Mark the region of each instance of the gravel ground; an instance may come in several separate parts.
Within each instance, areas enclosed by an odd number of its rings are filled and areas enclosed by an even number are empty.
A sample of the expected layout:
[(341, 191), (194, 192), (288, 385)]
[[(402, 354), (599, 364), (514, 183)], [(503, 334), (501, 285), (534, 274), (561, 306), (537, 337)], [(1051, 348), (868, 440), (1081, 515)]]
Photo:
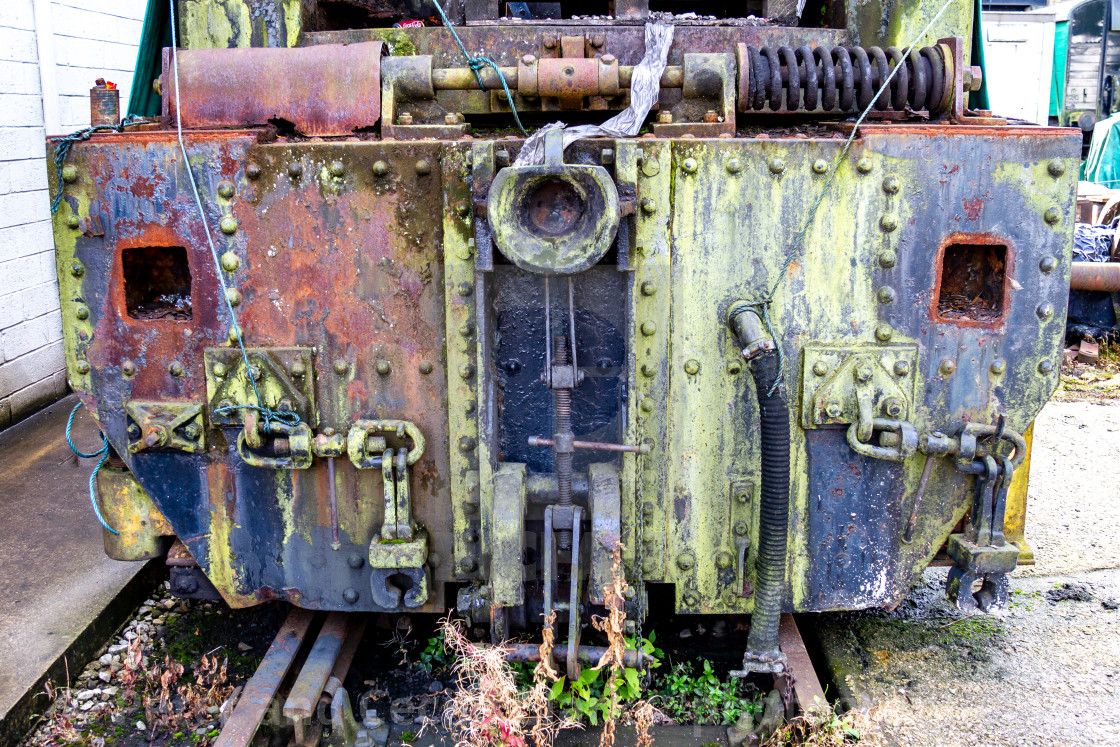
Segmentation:
[(1036, 424), (1028, 504), (1027, 536), (1038, 564), (1018, 569), (1013, 578), (1010, 608), (995, 616), (963, 616), (944, 600), (945, 569), (929, 569), (908, 600), (894, 612), (876, 611), (820, 617), (821, 638), (846, 672), (845, 683), (870, 712), (874, 726), (865, 730), (863, 743), (893, 745), (1120, 745), (1120, 548), (1120, 462), (1113, 451), (1120, 440), (1120, 403), (1079, 402), (1048, 403)]

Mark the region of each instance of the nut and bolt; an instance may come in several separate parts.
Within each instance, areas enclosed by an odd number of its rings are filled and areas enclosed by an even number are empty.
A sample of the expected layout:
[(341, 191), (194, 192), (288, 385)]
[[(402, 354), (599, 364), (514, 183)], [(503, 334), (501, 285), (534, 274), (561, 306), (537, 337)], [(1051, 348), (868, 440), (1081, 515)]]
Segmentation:
[(842, 415), (843, 409), (839, 401), (835, 400), (830, 400), (825, 407), (825, 414), (831, 419), (837, 419)]
[(185, 426), (183, 430), (185, 436), (190, 440), (196, 440), (200, 434), (200, 430), (198, 426), (192, 423)]
[(135, 440), (141, 436), (142, 432), (139, 426), (135, 424), (130, 424), (127, 429), (127, 433), (130, 439)]
[(715, 110), (706, 110), (704, 117), (704, 122), (712, 124), (720, 121), (719, 113)]
[(256, 364), (251, 364), (249, 367), (249, 373), (253, 381), (259, 382), (263, 375), (263, 371), (260, 365)]
[(871, 365), (866, 363), (859, 363), (854, 370), (854, 376), (857, 381), (862, 382), (870, 381), (873, 375), (873, 371)]
[(739, 521), (733, 526), (733, 531), (736, 536), (746, 536), (749, 530), (748, 524), (744, 521)]
[(902, 401), (897, 397), (890, 396), (884, 399), (881, 407), (883, 414), (890, 418), (897, 418), (902, 415), (904, 408)]
[(972, 92), (979, 91), (982, 86), (983, 78), (983, 72), (981, 67), (977, 66), (971, 66), (963, 68), (963, 81), (965, 90)]

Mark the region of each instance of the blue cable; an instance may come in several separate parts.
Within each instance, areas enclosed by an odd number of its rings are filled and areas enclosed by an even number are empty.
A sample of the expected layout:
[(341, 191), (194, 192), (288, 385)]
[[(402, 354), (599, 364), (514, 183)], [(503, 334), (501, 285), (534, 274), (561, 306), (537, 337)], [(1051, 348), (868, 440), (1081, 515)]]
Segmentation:
[(103, 432), (98, 431), (102, 441), (102, 447), (97, 451), (86, 453), (78, 449), (73, 442), (72, 429), (74, 418), (79, 409), (84, 405), (79, 401), (70, 414), (67, 422), (65, 434), (67, 443), (75, 455), (81, 458), (92, 458), (101, 456), (89, 479), (89, 490), (90, 500), (96, 517), (104, 529), (114, 535), (119, 535), (119, 532), (108, 525), (101, 512), (96, 497), (96, 477), (108, 458), (109, 448), (108, 442)]

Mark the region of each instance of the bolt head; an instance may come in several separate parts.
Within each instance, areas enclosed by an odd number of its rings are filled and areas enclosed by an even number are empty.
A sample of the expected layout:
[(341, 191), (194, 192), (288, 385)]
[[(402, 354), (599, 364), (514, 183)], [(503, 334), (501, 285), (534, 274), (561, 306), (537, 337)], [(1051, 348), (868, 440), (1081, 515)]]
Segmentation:
[(1051, 360), (1042, 360), (1038, 365), (1038, 371), (1043, 374), (1050, 374), (1054, 370), (1054, 366)]
[(641, 411), (648, 413), (652, 412), (655, 408), (654, 402), (648, 397), (642, 400), (640, 405)]
[(715, 558), (715, 563), (717, 568), (724, 569), (730, 568), (734, 560), (734, 559), (731, 553), (726, 551), (720, 551)]
[(770, 159), (768, 166), (770, 172), (775, 175), (783, 173), (786, 167), (786, 165), (783, 159), (778, 157), (775, 157)]
[(882, 410), (885, 415), (890, 418), (898, 418), (903, 412), (903, 403), (896, 397), (887, 397), (882, 404)]
[(955, 362), (951, 359), (945, 358), (940, 361), (939, 366), (939, 373), (944, 376), (951, 376), (955, 371)]
[(1002, 375), (1006, 370), (1006, 362), (1001, 358), (995, 358), (990, 366), (990, 372), (995, 375)]
[(134, 440), (139, 438), (141, 434), (141, 430), (138, 425), (134, 424), (130, 424), (127, 429), (127, 433), (130, 438)]
[(424, 360), (419, 363), (418, 368), (419, 372), (423, 375), (429, 375), (433, 370), (433, 366), (431, 362)]
[(343, 593), (343, 598), (346, 603), (351, 604), (355, 604), (359, 598), (359, 592), (354, 588), (350, 587), (345, 589)]
[[(653, 378), (656, 374), (656, 368), (652, 365), (644, 362), (641, 366), (640, 370), (643, 375), (648, 378)], [(687, 365), (686, 368), (687, 371)]]
[(879, 255), (878, 262), (881, 267), (887, 269), (893, 268), (897, 262), (897, 254), (892, 250), (886, 250)]
[(231, 343), (236, 342), (240, 339), (240, 333), (238, 327), (234, 325), (230, 327), (227, 335), (228, 339)]
[(342, 376), (348, 373), (350, 366), (349, 362), (343, 359), (337, 359), (333, 365), (334, 370), (337, 375)]
[(647, 280), (641, 284), (640, 288), (642, 295), (647, 296), (653, 296), (657, 291), (656, 285), (653, 281)]
[(238, 229), (239, 225), (237, 220), (231, 216), (224, 216), (220, 222), (220, 228), (223, 233), (227, 235), (233, 235)]
[(130, 360), (125, 360), (122, 364), (121, 370), (123, 375), (127, 377), (133, 376), (136, 372), (136, 367), (134, 363)]
[(1039, 305), (1036, 309), (1036, 315), (1042, 320), (1046, 320), (1053, 316), (1054, 312), (1054, 305), (1048, 302), (1046, 302)]
[(431, 165), (426, 159), (422, 159), (415, 162), (414, 168), (417, 175), (427, 175), (431, 173)]
[(220, 261), (223, 270), (232, 273), (239, 269), (240, 265), (240, 260), (238, 256), (231, 251), (227, 251), (221, 256)]
[(89, 362), (85, 360), (78, 360), (76, 363), (76, 369), (79, 374), (88, 374), (91, 369)]
[(377, 359), (375, 368), (378, 374), (382, 376), (388, 375), (391, 371), (391, 362), (385, 359)]
[(742, 365), (740, 361), (736, 359), (734, 359), (728, 362), (727, 369), (728, 373), (732, 375), (738, 375), (742, 369)]
[(642, 212), (648, 215), (652, 215), (656, 212), (657, 206), (655, 201), (649, 197), (641, 198), (640, 205)]
[(473, 292), (474, 287), (472, 283), (466, 281), (462, 281), (457, 286), (457, 293), (461, 296), (465, 297), (470, 296)]
[(812, 370), (815, 375), (822, 377), (828, 374), (829, 368), (823, 361), (818, 361), (813, 364)]
[(816, 174), (820, 175), (826, 173), (829, 165), (828, 162), (823, 159), (816, 159), (812, 165), (812, 171)]
[(739, 174), (742, 168), (742, 164), (738, 158), (731, 158), (726, 161), (725, 166), (728, 172), (732, 174)]
[(826, 404), (825, 413), (829, 418), (834, 419), (838, 418), (842, 415), (843, 410), (839, 402), (835, 400), (831, 400)]
[(647, 157), (642, 159), (642, 172), (645, 176), (650, 177), (658, 175), (660, 171), (659, 159)]
[(467, 573), (471, 573), (475, 572), (478, 566), (477, 561), (472, 558), (464, 558), (461, 563), (462, 572)]
[(69, 228), (73, 229), (77, 229), (80, 225), (80, 221), (77, 215), (70, 214), (67, 219), (67, 224)]
[(228, 373), (227, 367), (224, 363), (216, 362), (212, 368), (212, 372), (216, 377), (221, 378), (225, 377)]
[(741, 537), (746, 536), (749, 530), (748, 526), (745, 521), (739, 521), (734, 525), (733, 530), (735, 535)]
[(679, 568), (683, 570), (690, 570), (695, 564), (695, 558), (690, 552), (683, 552), (677, 556), (676, 563)]
[(291, 365), (290, 373), (293, 377), (298, 378), (303, 377), (306, 373), (306, 367), (302, 361), (297, 361)]
[(684, 365), (684, 370), (690, 375), (697, 375), (700, 369), (700, 362), (695, 359), (688, 359)]
[(521, 57), (522, 64), (527, 65), (531, 65), (536, 62), (536, 57), (531, 54), (526, 54)]
[(179, 377), (183, 375), (184, 369), (181, 363), (177, 361), (174, 361), (169, 365), (168, 370), (171, 375), (175, 377)]
[(460, 451), (466, 453), (472, 451), (476, 446), (476, 442), (474, 438), (469, 436), (463, 436), (459, 438), (458, 444)]
[(898, 193), (900, 189), (900, 180), (895, 176), (889, 176), (884, 179), (882, 187), (884, 192), (889, 195), (893, 195)]
[(259, 178), (261, 174), (261, 170), (258, 164), (254, 163), (248, 163), (245, 168), (245, 176), (251, 180), (255, 180)]
[(698, 168), (698, 164), (695, 158), (689, 157), (683, 161), (682, 167), (685, 172), (691, 174), (696, 172)]
[(220, 196), (225, 199), (229, 199), (233, 197), (235, 193), (235, 188), (232, 182), (224, 180), (218, 184), (217, 191)]
[(251, 377), (254, 381), (260, 381), (263, 375), (263, 372), (260, 366), (256, 364), (252, 364), (249, 368), (249, 372)]
[(877, 295), (879, 303), (884, 304), (889, 304), (896, 300), (896, 292), (892, 287), (886, 286), (882, 286), (877, 290)]
[(301, 164), (297, 162), (288, 163), (287, 172), (290, 178), (297, 179), (301, 177), (303, 172), (303, 169)]
[(880, 220), (880, 227), (883, 232), (888, 233), (895, 231), (898, 226), (898, 218), (893, 214), (884, 214)]
[(879, 323), (875, 329), (875, 335), (878, 340), (882, 342), (889, 341), (893, 335), (893, 329), (891, 325), (887, 323)]
[(195, 440), (199, 437), (200, 431), (197, 425), (192, 423), (185, 426), (183, 430), (185, 436), (190, 440)]
[(356, 553), (349, 555), (347, 562), (349, 567), (353, 569), (359, 569), (363, 566), (365, 561), (363, 557)]
[(608, 65), (613, 65), (617, 61), (614, 55), (608, 54), (604, 54), (600, 59), (603, 64)]
[(1048, 172), (1052, 177), (1057, 178), (1061, 176), (1065, 173), (1065, 164), (1059, 159), (1051, 159), (1048, 163), (1047, 168)]
[(463, 363), (459, 369), (459, 376), (464, 379), (469, 379), (473, 377), (475, 372), (475, 368), (473, 364), (469, 363)]
[(1039, 263), (1039, 268), (1041, 272), (1048, 274), (1054, 271), (1057, 266), (1057, 259), (1053, 256), (1044, 256)]
[(860, 382), (867, 382), (872, 378), (873, 374), (871, 366), (867, 364), (860, 364), (855, 368), (854, 373), (855, 379)]
[(71, 275), (76, 278), (83, 276), (85, 271), (84, 266), (81, 262), (76, 261), (72, 263), (70, 270)]
[(894, 363), (893, 369), (894, 373), (899, 376), (906, 376), (910, 371), (910, 365), (908, 361), (904, 360), (899, 360)]
[(1052, 207), (1045, 210), (1043, 217), (1046, 223), (1053, 225), (1059, 223), (1061, 216), (1060, 212), (1056, 207)]
[(381, 177), (387, 175), (389, 171), (389, 166), (384, 160), (378, 160), (373, 164), (372, 169), (375, 176)]
[(88, 307), (84, 305), (80, 305), (75, 309), (75, 314), (76, 318), (80, 320), (84, 320), (88, 319), (90, 315), (90, 311)]
[(242, 298), (240, 292), (235, 288), (227, 288), (226, 297), (230, 305), (236, 307), (241, 303)]
[(73, 183), (77, 181), (78, 177), (78, 172), (76, 167), (72, 165), (63, 166), (62, 173), (62, 180), (66, 183)]
[(464, 337), (468, 337), (472, 335), (474, 331), (474, 325), (469, 322), (465, 322), (460, 326), (459, 331), (460, 335)]

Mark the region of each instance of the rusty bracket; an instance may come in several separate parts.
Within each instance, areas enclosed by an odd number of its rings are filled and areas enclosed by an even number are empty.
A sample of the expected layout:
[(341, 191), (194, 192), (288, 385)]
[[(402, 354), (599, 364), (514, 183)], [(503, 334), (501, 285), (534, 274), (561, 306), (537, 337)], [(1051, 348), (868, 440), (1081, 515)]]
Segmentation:
[(160, 449), (175, 450), (190, 453), (203, 453), (206, 449), (201, 403), (194, 403), (129, 401), (124, 405), (127, 418), (128, 451), (133, 454), (150, 449)]
[(1007, 125), (1007, 119), (990, 116), (991, 112), (974, 112), (967, 109), (967, 101), (969, 93), (981, 89), (983, 70), (978, 66), (964, 66), (965, 43), (962, 36), (939, 39), (937, 45), (942, 52), (946, 65), (945, 78), (951, 100), (951, 105), (948, 111), (950, 121), (961, 125), (998, 126)]
[(382, 60), (380, 80), (381, 88), (382, 134), (385, 139), (413, 140), (418, 139), (459, 139), (470, 133), (461, 113), (447, 110), (438, 102), (433, 81), (433, 57), (429, 54), (411, 56), (387, 57)]
[(651, 126), (656, 137), (675, 138), (684, 136), (703, 137), (717, 137), (721, 135), (734, 135), (737, 81), (737, 66), (734, 53), (685, 53), (683, 57), (681, 89), (682, 96), (679, 102), (668, 109), (662, 109), (657, 121)]

